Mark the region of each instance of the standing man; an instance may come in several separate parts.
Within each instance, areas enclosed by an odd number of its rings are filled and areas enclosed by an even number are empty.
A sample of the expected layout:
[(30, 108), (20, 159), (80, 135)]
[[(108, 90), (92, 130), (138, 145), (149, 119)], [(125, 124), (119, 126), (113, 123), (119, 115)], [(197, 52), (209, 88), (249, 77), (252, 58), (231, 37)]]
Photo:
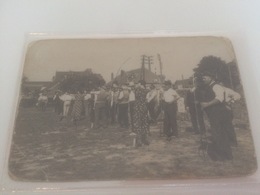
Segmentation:
[(204, 95), (204, 91), (206, 90), (203, 90), (202, 85), (199, 81), (203, 80), (198, 78), (199, 77), (194, 77), (193, 84), (194, 82), (194, 87), (188, 91), (186, 95), (185, 102), (186, 110), (189, 112), (192, 125), (192, 131), (196, 134), (204, 134), (206, 130), (205, 127), (203, 112), (203, 111), (201, 108), (200, 102)]
[(95, 90), (97, 89), (92, 89), (90, 93), (91, 98), (89, 100), (89, 115), (90, 127), (91, 129), (94, 128), (95, 118), (95, 104), (97, 97), (98, 93), (99, 92)]
[(90, 91), (85, 91), (84, 94), (84, 106), (85, 110), (84, 108), (85, 112), (85, 117), (87, 121), (88, 124), (90, 120), (90, 102), (91, 96)]
[(107, 125), (107, 107), (108, 95), (107, 90), (106, 92), (104, 85), (102, 88), (101, 86), (98, 92), (96, 92), (96, 98), (94, 107), (95, 113), (95, 117), (94, 128), (98, 129)]
[(63, 117), (62, 116), (60, 120), (62, 120), (64, 116), (65, 117), (69, 116), (68, 115), (72, 100), (73, 100), (73, 98), (68, 92), (64, 92), (66, 93), (61, 96), (60, 95), (60, 99), (64, 102), (63, 105)]
[(163, 125), (164, 133), (167, 137), (168, 141), (170, 141), (172, 137), (173, 136), (178, 137), (177, 118), (177, 101), (180, 97), (177, 93), (172, 87), (171, 81), (165, 81), (164, 85), (163, 101), (164, 99), (164, 127)]
[(129, 113), (130, 117), (131, 129), (133, 132), (134, 123), (133, 125), (134, 121), (134, 113), (135, 97), (135, 89), (134, 82), (130, 82), (129, 85), (130, 89), (129, 98)]
[(119, 94), (118, 101), (119, 99), (118, 110), (118, 117), (119, 123), (122, 128), (128, 128), (128, 109), (129, 95), (129, 91), (127, 86), (126, 85), (122, 85), (122, 89)]
[(110, 121), (112, 125), (114, 125), (116, 121), (117, 109), (117, 104), (118, 92), (119, 94), (118, 90), (118, 86), (114, 83), (111, 88), (109, 92), (109, 110), (110, 120), (112, 121)]
[(55, 113), (56, 113), (60, 116), (62, 116), (63, 112), (63, 102), (60, 98), (60, 93), (62, 92), (58, 90), (58, 92), (57, 90), (53, 98), (54, 105), (54, 109)]
[(156, 91), (156, 97), (154, 98), (155, 104), (155, 116), (156, 120), (157, 120), (163, 110), (163, 96), (164, 90), (161, 84), (157, 84), (155, 85)]
[(205, 100), (201, 104), (202, 109), (206, 112), (210, 123), (211, 131), (211, 143), (208, 147), (208, 153), (211, 159), (217, 161), (224, 161), (233, 159), (231, 147), (229, 137), (229, 130), (232, 119), (229, 111), (225, 105), (225, 90), (222, 86), (217, 83), (214, 74), (207, 72), (203, 72), (202, 78), (204, 83), (207, 87), (205, 96)]
[(48, 96), (47, 98), (46, 92), (42, 92), (44, 93), (40, 93), (38, 100), (38, 104), (40, 109), (42, 110), (40, 111), (45, 111), (47, 106), (48, 100)]
[(156, 113), (155, 111), (156, 99), (155, 99), (157, 95), (157, 91), (154, 85), (152, 84), (150, 87), (150, 91), (148, 92), (146, 97), (148, 106), (148, 109), (150, 117), (151, 123), (155, 123), (156, 121)]

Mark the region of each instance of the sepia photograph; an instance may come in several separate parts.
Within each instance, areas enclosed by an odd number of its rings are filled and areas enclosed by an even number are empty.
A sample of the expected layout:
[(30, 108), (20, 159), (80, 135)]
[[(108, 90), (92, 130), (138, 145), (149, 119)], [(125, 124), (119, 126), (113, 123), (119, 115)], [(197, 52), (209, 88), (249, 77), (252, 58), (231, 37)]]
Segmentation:
[(244, 177), (253, 174), (257, 168), (257, 163), (244, 92), (237, 60), (231, 42), (223, 37), (203, 36), (188, 37), (113, 38), (45, 39), (31, 42), (26, 49), (19, 91), (19, 95), (8, 163), (9, 175), (12, 180), (26, 182), (66, 182), (89, 181), (150, 180), (207, 179)]

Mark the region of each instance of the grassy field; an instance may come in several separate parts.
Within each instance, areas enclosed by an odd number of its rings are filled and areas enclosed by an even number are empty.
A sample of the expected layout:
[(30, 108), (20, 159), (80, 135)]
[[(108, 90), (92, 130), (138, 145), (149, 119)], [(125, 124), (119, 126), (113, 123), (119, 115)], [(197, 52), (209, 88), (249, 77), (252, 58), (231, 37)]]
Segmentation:
[(49, 108), (44, 112), (39, 111), (35, 108), (20, 108), (15, 127), (9, 162), (9, 169), (10, 175), (13, 179), (21, 181), (75, 181), (98, 180), (122, 180), (145, 179), (177, 179), (239, 177), (251, 174), (256, 170), (256, 161), (251, 134), (247, 120), (235, 120), (234, 123), (238, 141), (238, 147), (232, 148), (233, 152), (234, 160), (229, 162), (214, 162), (207, 158), (203, 158), (202, 154), (198, 152), (200, 136), (186, 131), (190, 124), (188, 117), (182, 115), (178, 116), (179, 138), (168, 141), (163, 137), (160, 136), (161, 123), (151, 127), (150, 145), (148, 146), (137, 148), (132, 147), (132, 139), (130, 130), (122, 129), (115, 126), (110, 126), (101, 130), (95, 130), (86, 128), (87, 124), (85, 120), (80, 121), (76, 129), (70, 120), (59, 121), (59, 117)]

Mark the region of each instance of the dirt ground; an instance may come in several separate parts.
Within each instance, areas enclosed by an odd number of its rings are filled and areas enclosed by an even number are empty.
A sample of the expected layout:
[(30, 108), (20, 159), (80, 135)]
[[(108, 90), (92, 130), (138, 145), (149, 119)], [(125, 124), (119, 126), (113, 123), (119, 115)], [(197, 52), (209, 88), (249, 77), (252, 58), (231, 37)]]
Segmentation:
[(256, 170), (256, 161), (251, 134), (247, 122), (234, 121), (235, 129), (238, 140), (238, 146), (232, 148), (233, 152), (234, 160), (227, 162), (215, 162), (203, 157), (203, 153), (198, 151), (200, 136), (186, 131), (186, 128), (191, 125), (186, 116), (178, 116), (179, 138), (167, 141), (165, 137), (160, 136), (161, 122), (151, 127), (151, 134), (149, 137), (150, 145), (137, 148), (132, 147), (133, 140), (130, 135), (131, 131), (127, 129), (122, 129), (116, 126), (108, 126), (104, 129), (98, 130), (89, 129), (85, 120), (80, 121), (77, 127), (69, 120), (59, 121), (59, 118), (50, 107), (44, 113), (34, 108), (19, 108), (19, 112), (17, 118), (14, 133), (9, 162), (9, 171), (10, 175), (14, 180), (25, 181), (47, 181), (51, 182), (68, 181), (109, 180), (157, 179), (180, 179), (230, 177), (239, 177), (251, 174)]

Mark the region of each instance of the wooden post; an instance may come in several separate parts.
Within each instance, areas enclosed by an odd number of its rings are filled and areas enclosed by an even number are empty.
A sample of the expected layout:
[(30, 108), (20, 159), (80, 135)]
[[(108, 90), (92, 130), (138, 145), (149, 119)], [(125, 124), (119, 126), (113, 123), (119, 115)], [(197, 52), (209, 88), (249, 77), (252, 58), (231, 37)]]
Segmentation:
[(160, 77), (161, 83), (163, 82), (162, 79), (163, 78), (162, 75), (163, 64), (162, 63), (160, 54), (157, 54), (158, 60), (159, 60), (160, 70), (160, 75), (161, 79)]
[(142, 60), (141, 73), (140, 77), (142, 78), (140, 79), (145, 81), (145, 57), (147, 56), (143, 55), (142, 56)]

